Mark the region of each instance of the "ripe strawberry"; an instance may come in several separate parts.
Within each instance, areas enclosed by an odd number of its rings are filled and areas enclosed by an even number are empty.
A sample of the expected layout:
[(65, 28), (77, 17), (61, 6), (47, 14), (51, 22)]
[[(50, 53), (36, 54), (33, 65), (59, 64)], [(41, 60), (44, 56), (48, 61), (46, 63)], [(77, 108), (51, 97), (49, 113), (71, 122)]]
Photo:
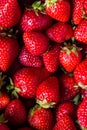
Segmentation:
[(10, 130), (10, 129), (5, 123), (1, 123), (0, 121), (0, 130)]
[(44, 53), (46, 51), (47, 51), (49, 43), (48, 39), (45, 35), (40, 32), (24, 32), (23, 37), (24, 43), (27, 49), (31, 54), (36, 55), (40, 55)]
[(59, 57), (60, 45), (59, 44), (55, 44), (51, 46), (49, 50), (45, 53), (43, 55), (43, 61), (46, 69), (50, 72), (56, 72), (59, 67)]
[(85, 12), (84, 11), (83, 5), (84, 1), (85, 0), (73, 0), (72, 3), (72, 7), (73, 5), (72, 10), (72, 20), (74, 24), (79, 24), (83, 18)]
[(18, 126), (23, 124), (26, 120), (27, 115), (25, 107), (21, 101), (20, 99), (13, 99), (8, 105), (5, 110), (4, 117), (5, 115), (5, 119), (7, 119), (9, 124), (11, 125)]
[(59, 85), (57, 77), (53, 76), (50, 76), (49, 78), (45, 80), (37, 87), (36, 96), (37, 102), (41, 107), (46, 108), (53, 107), (58, 103), (60, 98)]
[(62, 48), (60, 51), (59, 55), (59, 59), (60, 63), (64, 69), (68, 72), (72, 72), (81, 61), (82, 57), (82, 54), (79, 48), (76, 47), (76, 45), (66, 45), (63, 47)]
[(0, 110), (4, 110), (10, 102), (10, 96), (4, 91), (0, 91)]
[(26, 66), (37, 67), (42, 67), (43, 66), (43, 62), (42, 57), (33, 55), (27, 50), (25, 46), (21, 49), (21, 51), (19, 55), (19, 61), (22, 65)]
[(16, 25), (19, 21), (20, 20), (21, 12), (20, 7), (17, 1), (18, 0), (0, 0), (0, 27), (5, 28), (9, 28)]
[(77, 41), (87, 44), (87, 19), (83, 19), (80, 23), (76, 28), (74, 31), (74, 37)]
[(78, 94), (79, 90), (79, 89), (75, 87), (76, 85), (75, 80), (74, 82), (74, 77), (72, 76), (67, 75), (69, 74), (62, 74), (59, 78), (60, 83), (61, 95), (61, 100), (62, 102), (65, 101), (69, 100), (76, 96)]
[(60, 43), (66, 41), (64, 40), (68, 40), (73, 36), (73, 32), (72, 27), (70, 24), (61, 22), (58, 22), (52, 25), (52, 26), (47, 29), (46, 33), (49, 38), (54, 41)]
[(13, 78), (14, 88), (16, 90), (18, 89), (17, 93), (23, 97), (26, 98), (31, 98), (35, 97), (36, 93), (37, 86), (44, 80), (48, 77), (49, 77), (50, 73), (44, 68), (39, 68), (41, 69), (37, 68), (38, 69), (34, 68), (23, 68), (19, 70), (14, 74)]
[(72, 117), (72, 118), (75, 117), (76, 117), (76, 106), (73, 102), (67, 101), (66, 102), (59, 104), (58, 105), (56, 109), (56, 121), (59, 122), (57, 121), (61, 120), (62, 116), (64, 116), (64, 114), (66, 114)]
[(75, 80), (79, 87), (84, 88), (82, 89), (86, 89), (87, 87), (87, 58), (85, 58), (76, 68), (74, 71), (74, 76)]
[(70, 17), (70, 4), (68, 0), (54, 0), (56, 1), (53, 0), (49, 1), (51, 0), (46, 0), (46, 13), (51, 17), (57, 20), (62, 22), (66, 22), (69, 21)]
[(29, 127), (20, 127), (22, 128), (18, 128), (17, 130), (33, 130)]
[(53, 115), (50, 109), (40, 108), (42, 107), (35, 106), (34, 108), (30, 109), (30, 111), (28, 115), (28, 123), (33, 127), (36, 129), (41, 130), (52, 130), (53, 124)]
[(55, 125), (53, 129), (54, 130), (76, 130), (75, 124), (74, 123), (70, 116), (69, 117), (66, 113), (65, 115), (61, 117), (61, 118)]
[(29, 32), (30, 31), (43, 31), (47, 29), (52, 23), (52, 18), (47, 15), (42, 13), (39, 11), (37, 13), (33, 10), (25, 10), (24, 14), (22, 16), (20, 23), (20, 29), (23, 31)]
[(0, 37), (0, 70), (4, 72), (6, 72), (12, 64), (17, 56), (18, 52), (18, 44), (17, 40), (12, 38), (6, 37)]
[(87, 98), (84, 98), (81, 103), (78, 107), (77, 111), (77, 115), (78, 121), (83, 128), (84, 126), (84, 129), (87, 128)]
[(87, 0), (84, 0), (83, 7), (86, 17), (87, 15)]

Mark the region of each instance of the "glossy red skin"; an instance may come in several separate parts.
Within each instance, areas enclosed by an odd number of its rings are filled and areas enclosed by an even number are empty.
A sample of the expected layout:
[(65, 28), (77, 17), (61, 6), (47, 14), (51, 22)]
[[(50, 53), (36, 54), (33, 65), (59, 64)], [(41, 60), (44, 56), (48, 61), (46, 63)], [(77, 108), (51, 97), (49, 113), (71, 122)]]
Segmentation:
[(0, 0), (0, 27), (4, 28), (8, 28), (14, 26), (19, 22), (21, 15), (21, 10), (19, 5), (17, 1), (18, 0)]
[(2, 123), (0, 123), (0, 130), (10, 130), (10, 129), (6, 124)]
[(5, 119), (7, 119), (9, 124), (14, 126), (18, 126), (21, 125), (26, 121), (27, 115), (25, 107), (21, 101), (20, 99), (15, 99), (13, 100), (12, 100), (6, 108), (5, 110), (4, 117), (5, 115)]
[(87, 58), (85, 58), (76, 68), (74, 71), (74, 78), (77, 84), (80, 82), (82, 83), (85, 88), (85, 85), (87, 85)]
[(59, 67), (59, 59), (60, 45), (59, 44), (55, 44), (52, 46), (51, 47), (47, 52), (43, 54), (43, 61), (45, 66), (48, 71), (54, 73), (52, 72), (56, 72)]
[(66, 114), (70, 116), (74, 119), (75, 116), (76, 118), (76, 114), (75, 110), (76, 112), (76, 107), (74, 103), (69, 101), (62, 103), (57, 106), (56, 111), (56, 121), (62, 120), (61, 119), (64, 114)]
[(71, 25), (66, 23), (60, 22), (58, 22), (54, 24), (49, 28), (47, 29), (46, 33), (49, 38), (54, 41), (60, 43), (66, 41), (64, 40), (69, 40), (73, 35), (73, 31)]
[(24, 43), (28, 51), (32, 54), (37, 56), (42, 54), (46, 51), (47, 51), (49, 43), (48, 39), (45, 35), (40, 32), (24, 32), (23, 37)]
[(76, 128), (73, 121), (70, 116), (69, 117), (66, 113), (65, 115), (61, 117), (61, 118), (55, 125), (53, 129), (54, 130), (76, 130)]
[(54, 4), (50, 6), (46, 6), (46, 13), (51, 17), (56, 20), (63, 22), (65, 22), (69, 21), (70, 17), (70, 5), (69, 1), (65, 0), (60, 0), (62, 1), (58, 1)]
[(6, 37), (0, 37), (0, 69), (1, 71), (6, 72), (10, 67), (14, 61), (18, 54), (18, 53), (19, 49), (18, 51), (19, 46), (17, 40), (12, 38)]
[[(78, 50), (77, 49), (75, 53), (71, 51), (70, 55), (69, 53), (68, 55), (67, 51), (63, 51), (63, 48), (62, 48), (59, 54), (59, 59), (60, 63), (64, 69), (68, 72), (73, 72), (74, 70), (81, 61), (82, 59), (82, 53)], [(77, 54), (76, 55), (76, 53), (77, 53)]]
[(42, 82), (38, 87), (36, 93), (36, 99), (39, 99), (37, 100), (43, 101), (45, 98), (47, 102), (48, 103), (54, 102), (56, 104), (59, 102), (60, 98), (59, 83), (57, 77), (53, 76), (50, 76), (50, 77)]
[(87, 44), (87, 19), (83, 19), (80, 23), (76, 28), (74, 31), (74, 37), (77, 41)]
[(83, 99), (81, 103), (78, 107), (77, 112), (77, 118), (79, 122), (82, 127), (87, 128), (87, 97)]
[(43, 62), (42, 57), (33, 55), (27, 50), (25, 46), (21, 49), (20, 55), (19, 53), (19, 61), (22, 65), (26, 66), (30, 67), (28, 66), (35, 67), (42, 67), (43, 66)]
[(20, 23), (20, 29), (23, 31), (29, 32), (32, 31), (42, 31), (46, 30), (50, 25), (51, 27), (52, 22), (52, 18), (50, 17), (46, 14), (44, 14), (38, 11), (37, 14), (34, 10), (30, 9), (32, 10), (25, 10), (24, 14), (22, 16)]
[(85, 14), (87, 15), (87, 0), (84, 0), (84, 4), (83, 5)]
[(28, 123), (35, 128), (39, 130), (52, 130), (53, 124), (53, 117), (52, 113), (50, 109), (39, 108), (35, 110), (34, 110), (32, 114), (29, 113), (28, 116)]
[(10, 97), (7, 93), (2, 91), (0, 94), (0, 110), (4, 110), (10, 102)]
[(83, 14), (82, 9), (83, 11), (83, 6), (84, 0), (73, 0), (72, 3), (72, 20), (74, 24), (79, 24), (83, 18)]
[(37, 86), (44, 80), (48, 77), (49, 77), (50, 73), (45, 70), (47, 69), (41, 68), (42, 69), (37, 68), (37, 69), (33, 67), (34, 68), (23, 68), (18, 71), (14, 74), (13, 80), (15, 87), (19, 88), (21, 91), (17, 93), (19, 94), (19, 95), (25, 98), (35, 98)]
[(60, 76), (59, 80), (60, 82), (60, 84), (61, 88), (60, 86), (61, 92), (61, 99), (60, 97), (61, 101), (62, 102), (67, 101), (71, 99), (77, 95), (79, 91), (79, 89), (74, 87), (74, 85), (76, 85), (75, 81), (73, 76), (70, 76), (66, 74), (64, 74)]

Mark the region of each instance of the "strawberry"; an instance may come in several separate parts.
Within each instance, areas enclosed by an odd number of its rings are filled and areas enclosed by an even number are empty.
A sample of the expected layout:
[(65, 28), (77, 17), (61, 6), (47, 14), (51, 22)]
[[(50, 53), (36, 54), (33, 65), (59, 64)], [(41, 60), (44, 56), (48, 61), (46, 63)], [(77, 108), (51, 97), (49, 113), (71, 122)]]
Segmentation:
[(66, 41), (64, 40), (68, 40), (73, 36), (73, 32), (72, 27), (70, 24), (61, 22), (58, 22), (52, 25), (52, 26), (47, 29), (46, 33), (49, 38), (54, 41), (60, 43)]
[(46, 4), (45, 2), (46, 8), (45, 6), (46, 10), (45, 8), (47, 14), (54, 19), (62, 22), (66, 22), (69, 21), (70, 17), (70, 4), (68, 0), (53, 0), (49, 1), (51, 0), (46, 0)]
[(1, 123), (0, 121), (0, 130), (10, 130), (10, 129), (5, 123)]
[(42, 57), (33, 55), (27, 50), (25, 46), (21, 49), (21, 51), (19, 55), (19, 61), (22, 65), (26, 66), (37, 67), (42, 67), (43, 66), (43, 62)]
[(59, 67), (59, 57), (60, 45), (59, 44), (55, 44), (51, 46), (49, 50), (45, 53), (43, 55), (43, 61), (46, 69), (50, 72), (56, 72)]
[(29, 32), (30, 31), (42, 31), (46, 30), (50, 25), (51, 27), (52, 22), (52, 18), (45, 14), (40, 12), (39, 10), (36, 14), (35, 10), (32, 9), (31, 11), (31, 9), (27, 10), (29, 9), (25, 10), (23, 15), (22, 16), (20, 23), (20, 29), (23, 31)]
[(18, 126), (23, 124), (26, 120), (27, 115), (25, 107), (21, 101), (20, 99), (14, 99), (11, 101), (10, 102), (6, 108), (5, 110), (4, 117), (5, 115), (5, 119), (7, 119), (9, 124), (11, 125)]
[(63, 115), (64, 117), (64, 114), (66, 114), (72, 117), (73, 119), (73, 116), (76, 117), (76, 106), (73, 102), (67, 101), (66, 102), (59, 104), (58, 105), (56, 109), (56, 121), (62, 120), (61, 119)]
[(35, 106), (35, 107), (30, 109), (28, 116), (28, 123), (34, 128), (40, 130), (52, 130), (53, 124), (53, 115), (51, 110), (49, 109), (42, 108), (37, 106)]
[(77, 45), (73, 44), (75, 45), (68, 45), (70, 44), (66, 45), (63, 47), (62, 48), (60, 51), (59, 55), (59, 59), (60, 63), (64, 69), (68, 72), (72, 72), (81, 61), (82, 57), (82, 54), (79, 48), (75, 46)]
[(74, 123), (70, 116), (69, 117), (66, 113), (65, 115), (61, 117), (61, 118), (55, 125), (53, 129), (54, 130), (76, 130), (75, 124)]
[(18, 48), (18, 43), (16, 39), (11, 38), (7, 37), (1, 37), (0, 35), (0, 70), (4, 72), (6, 72), (12, 64), (17, 56), (18, 54), (18, 50), (19, 46)]
[(67, 101), (73, 98), (78, 94), (79, 90), (79, 89), (75, 87), (76, 85), (74, 78), (75, 77), (71, 75), (71, 76), (67, 74), (62, 74), (59, 78), (60, 85), (61, 91), (61, 102), (66, 101)]
[(0, 3), (0, 27), (5, 28), (9, 28), (16, 25), (19, 21), (21, 16), (21, 10), (19, 5), (17, 1), (18, 0), (1, 0)]
[(76, 28), (74, 31), (74, 37), (77, 41), (87, 44), (87, 19), (83, 19), (80, 23)]
[(74, 71), (74, 77), (75, 81), (78, 85), (80, 87), (83, 89), (86, 89), (87, 87), (87, 58), (85, 58), (76, 68)]
[(73, 5), (72, 10), (72, 20), (74, 24), (79, 24), (83, 18), (85, 12), (84, 11), (83, 5), (84, 1), (85, 0), (73, 0), (72, 3), (72, 7)]
[(48, 71), (47, 72), (45, 68), (39, 68), (41, 69), (37, 68), (38, 69), (34, 68), (23, 68), (19, 70), (14, 74), (13, 79), (14, 88), (16, 92), (20, 95), (25, 98), (34, 98), (36, 94), (36, 90), (38, 85), (44, 80), (48, 77), (49, 77), (50, 73)]
[(48, 39), (45, 35), (40, 32), (24, 32), (23, 37), (24, 43), (27, 49), (31, 54), (36, 55), (37, 55), (37, 56), (42, 54), (46, 51), (47, 51), (49, 43)]
[(86, 17), (87, 15), (87, 0), (84, 0), (83, 7), (85, 14)]
[(4, 110), (10, 102), (10, 96), (8, 95), (9, 94), (4, 91), (0, 91), (0, 110)]
[(87, 97), (83, 99), (81, 103), (78, 107), (77, 111), (77, 115), (78, 121), (82, 127), (84, 127), (85, 130), (87, 127)]
[(59, 85), (58, 80), (56, 76), (50, 76), (49, 78), (45, 80), (37, 87), (36, 96), (37, 102), (41, 107), (46, 108), (53, 107), (59, 102), (60, 94), (59, 89)]

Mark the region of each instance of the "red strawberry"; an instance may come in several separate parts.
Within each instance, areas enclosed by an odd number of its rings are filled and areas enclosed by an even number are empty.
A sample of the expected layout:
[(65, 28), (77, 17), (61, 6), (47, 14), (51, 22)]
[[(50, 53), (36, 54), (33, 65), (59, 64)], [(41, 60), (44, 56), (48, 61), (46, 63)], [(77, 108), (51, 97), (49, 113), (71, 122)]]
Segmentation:
[(76, 47), (76, 45), (66, 45), (63, 47), (62, 48), (60, 51), (59, 55), (59, 59), (60, 63), (65, 70), (69, 72), (72, 72), (81, 61), (82, 57), (82, 54), (79, 48)]
[(29, 52), (34, 55), (40, 55), (44, 53), (48, 48), (49, 43), (48, 39), (45, 35), (40, 32), (24, 32), (23, 37), (24, 43)]
[(66, 114), (72, 117), (72, 118), (75, 117), (76, 117), (76, 105), (72, 102), (68, 101), (63, 103), (62, 103), (57, 106), (56, 111), (56, 119), (57, 121), (61, 120), (62, 116), (64, 116), (64, 114)]
[(13, 26), (17, 24), (19, 22), (21, 14), (21, 11), (18, 3), (17, 0), (0, 0), (0, 27), (4, 28), (8, 28)]
[(84, 10), (82, 11), (84, 11), (86, 16), (87, 16), (87, 0), (84, 0), (83, 7)]
[(28, 123), (35, 128), (39, 130), (52, 130), (53, 124), (53, 117), (52, 113), (50, 109), (47, 109), (35, 106), (34, 108), (30, 109), (30, 111), (28, 115)]
[(69, 74), (62, 74), (59, 78), (60, 84), (61, 88), (60, 86), (61, 90), (61, 100), (62, 102), (68, 100), (72, 99), (74, 97), (78, 94), (79, 90), (78, 88), (75, 88), (76, 84), (74, 80), (74, 77), (72, 76), (67, 75)]
[(57, 20), (62, 22), (66, 22), (69, 21), (70, 17), (70, 4), (68, 0), (54, 0), (56, 1), (53, 0), (49, 1), (51, 0), (46, 0), (46, 13), (51, 17)]
[(43, 58), (44, 64), (46, 68), (49, 72), (53, 72), (57, 71), (57, 70), (59, 67), (59, 57), (60, 45), (59, 44), (55, 44), (51, 46), (49, 50), (45, 53), (43, 54)]
[(73, 36), (73, 32), (72, 27), (70, 24), (61, 22), (58, 22), (56, 23), (49, 28), (47, 29), (46, 33), (49, 38), (54, 41), (60, 43), (66, 41), (64, 40), (68, 40)]
[(66, 113), (65, 115), (61, 117), (61, 118), (55, 125), (53, 129), (54, 130), (76, 130), (75, 124), (74, 123), (70, 116), (69, 117)]
[(76, 68), (74, 71), (74, 76), (75, 80), (79, 87), (84, 88), (82, 89), (86, 89), (87, 87), (87, 58), (85, 58)]
[(0, 110), (4, 110), (10, 102), (10, 96), (4, 91), (0, 91)]
[(25, 114), (27, 114), (26, 111), (25, 107), (21, 101), (20, 99), (15, 99), (11, 101), (8, 105), (5, 110), (4, 117), (5, 115), (5, 119), (7, 119), (9, 124), (11, 125), (18, 126), (23, 124), (26, 120), (27, 115)]
[(45, 70), (47, 69), (43, 68), (39, 69), (40, 68), (35, 69), (37, 68), (23, 68), (19, 70), (14, 74), (13, 80), (14, 86), (15, 91), (17, 89), (20, 91), (17, 91), (18, 94), (25, 98), (31, 98), (35, 97), (36, 93), (37, 86), (44, 80), (48, 77), (49, 77), (50, 73)]
[(79, 24), (83, 18), (84, 12), (85, 14), (83, 6), (84, 0), (73, 0), (72, 3), (72, 7), (73, 5), (72, 10), (72, 20), (74, 24)]
[(0, 37), (0, 70), (6, 72), (12, 64), (17, 56), (18, 52), (18, 44), (17, 40), (12, 38), (6, 37)]
[(50, 76), (50, 77), (42, 82), (38, 87), (36, 92), (36, 96), (37, 102), (41, 107), (45, 108), (54, 107), (59, 101), (60, 96), (59, 89), (59, 85), (57, 77), (53, 76)]
[(74, 37), (77, 41), (87, 44), (87, 19), (83, 19), (80, 23), (76, 28), (74, 31)]
[(84, 127), (85, 130), (87, 127), (87, 98), (86, 98), (84, 99), (83, 99), (81, 103), (78, 107), (77, 112), (78, 121), (82, 127)]
[(25, 46), (21, 49), (21, 51), (19, 55), (19, 61), (22, 65), (26, 66), (37, 67), (42, 67), (43, 66), (43, 62), (42, 57), (33, 55), (27, 50)]
[(0, 121), (0, 130), (10, 130), (10, 129), (5, 123), (1, 123)]
[(47, 15), (42, 13), (39, 11), (37, 13), (33, 10), (25, 10), (24, 14), (22, 16), (20, 26), (21, 30), (28, 32), (31, 31), (43, 31), (47, 29), (52, 23), (52, 19)]

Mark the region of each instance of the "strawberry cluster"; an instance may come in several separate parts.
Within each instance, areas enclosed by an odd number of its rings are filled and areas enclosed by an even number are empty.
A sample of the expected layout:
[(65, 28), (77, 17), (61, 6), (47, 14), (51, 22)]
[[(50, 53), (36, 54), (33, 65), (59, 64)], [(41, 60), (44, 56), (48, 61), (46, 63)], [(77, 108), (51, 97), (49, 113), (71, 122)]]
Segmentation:
[(31, 0), (0, 0), (0, 130), (87, 130), (87, 56), (86, 58), (87, 52), (87, 0)]

